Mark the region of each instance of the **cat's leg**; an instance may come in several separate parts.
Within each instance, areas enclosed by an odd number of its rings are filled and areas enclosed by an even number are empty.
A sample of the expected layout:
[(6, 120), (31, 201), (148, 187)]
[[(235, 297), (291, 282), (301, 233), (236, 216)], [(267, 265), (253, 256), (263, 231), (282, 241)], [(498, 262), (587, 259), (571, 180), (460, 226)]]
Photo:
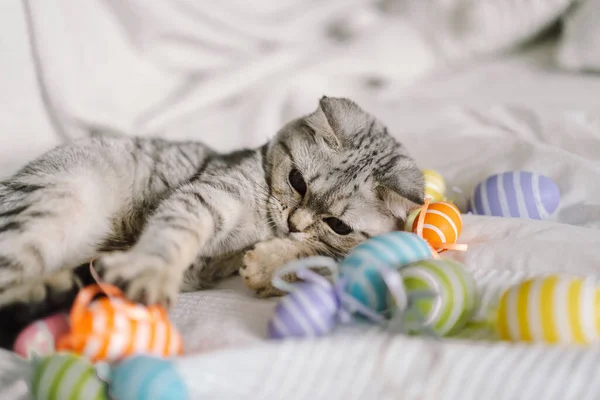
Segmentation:
[(156, 211), (149, 219), (137, 243), (128, 251), (110, 253), (100, 257), (96, 265), (105, 280), (123, 287), (129, 298), (147, 304), (158, 304), (169, 306), (173, 303), (182, 285), (185, 272), (194, 261), (203, 248), (218, 244), (218, 241), (223, 239), (235, 228), (244, 208), (243, 200), (221, 189), (196, 181), (182, 185), (176, 189), (158, 205)]
[[(319, 254), (319, 250), (308, 243), (304, 242), (300, 242), (285, 238), (277, 238), (258, 243), (251, 249), (245, 253), (243, 260), (243, 264), (239, 271), (244, 280), (245, 284), (251, 289), (256, 292), (259, 297), (266, 297), (277, 296), (283, 294), (282, 292), (272, 286), (271, 281), (275, 271), (289, 262), (299, 258), (313, 256)], [(286, 280), (295, 279), (293, 276), (286, 276)]]

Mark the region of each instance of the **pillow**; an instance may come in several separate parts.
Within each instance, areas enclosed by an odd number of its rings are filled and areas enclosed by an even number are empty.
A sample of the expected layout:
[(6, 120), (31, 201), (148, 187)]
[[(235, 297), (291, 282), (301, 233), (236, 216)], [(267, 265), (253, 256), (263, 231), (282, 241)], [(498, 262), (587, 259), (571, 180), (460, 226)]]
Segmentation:
[(563, 19), (563, 33), (558, 45), (556, 56), (556, 61), (562, 68), (573, 71), (591, 71), (600, 72), (600, 26), (598, 22), (600, 19), (600, 0), (588, 0), (584, 2), (579, 2), (578, 6), (567, 16)]

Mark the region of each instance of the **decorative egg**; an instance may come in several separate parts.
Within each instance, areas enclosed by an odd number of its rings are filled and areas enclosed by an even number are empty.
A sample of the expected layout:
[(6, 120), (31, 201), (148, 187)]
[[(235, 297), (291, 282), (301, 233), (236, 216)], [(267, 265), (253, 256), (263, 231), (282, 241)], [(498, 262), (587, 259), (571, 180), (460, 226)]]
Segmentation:
[(446, 192), (446, 186), (445, 182), (443, 178), (440, 174), (435, 171), (430, 169), (422, 170), (424, 176), (425, 188), (425, 197), (429, 198), (433, 201), (441, 201), (445, 200)]
[(33, 366), (33, 371), (30, 388), (33, 400), (108, 400), (105, 384), (98, 377), (94, 368), (89, 361), (70, 353), (57, 353), (38, 359), (34, 358)]
[(276, 307), (275, 312), (268, 324), (268, 336), (272, 339), (280, 339), (290, 337), (319, 337), (331, 332), (336, 325), (338, 312), (340, 304), (332, 285), (328, 287), (314, 282), (303, 282), (294, 284), (294, 291), (282, 298)]
[(550, 178), (536, 173), (524, 171), (513, 171), (490, 176), (485, 180), (477, 185), (474, 189), (470, 204), (471, 211), (475, 214), (493, 216), (511, 217), (542, 220), (551, 216), (558, 207), (560, 199), (560, 193), (558, 187)]
[(410, 212), (407, 217), (404, 226), (404, 231), (411, 232), (413, 231), (413, 225), (421, 210), (421, 207)]
[(23, 357), (29, 359), (34, 354), (41, 356), (49, 355), (55, 351), (56, 344), (57, 340), (69, 330), (69, 322), (67, 314), (59, 313), (35, 322), (27, 326), (18, 336), (14, 344), (14, 351)]
[(575, 344), (587, 344), (598, 341), (600, 337), (600, 287), (595, 280), (576, 278), (557, 275), (551, 275), (546, 277), (530, 279), (511, 287), (502, 294), (499, 301), (496, 318), (496, 328), (501, 339), (515, 341)]
[[(456, 242), (462, 230), (462, 219), (460, 211), (454, 204), (445, 202), (435, 202), (430, 204), (426, 210), (422, 230), (422, 237), (435, 248), (439, 253), (446, 250), (435, 244), (446, 243), (451, 244)], [(416, 233), (418, 225), (418, 214), (413, 222), (412, 231)]]
[(423, 321), (412, 320), (407, 322), (429, 328), (441, 336), (451, 335), (464, 327), (474, 314), (478, 297), (476, 284), (472, 275), (459, 262), (449, 259), (437, 259), (416, 262), (402, 269), (401, 273), (409, 298), (416, 293), (430, 292), (435, 295), (430, 297), (422, 297), (411, 301), (410, 307), (415, 308), (423, 318)]
[(345, 291), (361, 303), (376, 312), (382, 312), (388, 308), (387, 287), (378, 267), (385, 267), (397, 269), (413, 262), (431, 258), (432, 254), (430, 247), (425, 241), (414, 233), (396, 231), (368, 239), (352, 249), (344, 260), (340, 264), (340, 275), (346, 282)]
[[(79, 292), (70, 313), (71, 328), (69, 332), (59, 340), (57, 349), (72, 351), (85, 356), (94, 361), (106, 361), (110, 362), (136, 354), (150, 354), (168, 356), (181, 354), (183, 345), (181, 336), (174, 326), (170, 322), (166, 312), (161, 306), (145, 306), (128, 301), (120, 290), (114, 286), (104, 284), (88, 286)], [(105, 291), (111, 297), (103, 297), (92, 301), (93, 297)]]
[(110, 375), (108, 392), (112, 400), (185, 400), (191, 398), (185, 384), (177, 370), (175, 364), (171, 361), (152, 356), (142, 355), (138, 355), (126, 359), (113, 367)]

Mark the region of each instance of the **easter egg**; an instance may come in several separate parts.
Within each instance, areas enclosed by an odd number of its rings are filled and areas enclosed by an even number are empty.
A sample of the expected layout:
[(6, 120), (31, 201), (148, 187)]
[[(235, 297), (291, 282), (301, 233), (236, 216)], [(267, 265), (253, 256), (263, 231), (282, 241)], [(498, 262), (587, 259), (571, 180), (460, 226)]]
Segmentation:
[(40, 359), (34, 359), (34, 365), (30, 388), (33, 400), (107, 400), (105, 384), (99, 379), (93, 366), (86, 360), (70, 353), (57, 353)]
[[(103, 284), (101, 289), (97, 284), (85, 288), (78, 294), (70, 314), (70, 331), (58, 341), (57, 348), (63, 350), (72, 351), (85, 356), (94, 361), (106, 361), (110, 362), (136, 354), (150, 354), (166, 356), (182, 354), (183, 341), (179, 333), (169, 320), (166, 311), (160, 306), (144, 306), (125, 299), (121, 291), (114, 286)], [(95, 296), (105, 290), (109, 291), (110, 297), (102, 297), (92, 301)]]
[(69, 323), (67, 314), (59, 313), (35, 322), (27, 326), (17, 337), (14, 344), (14, 351), (18, 354), (25, 358), (30, 358), (34, 354), (41, 356), (50, 354), (54, 352), (57, 340), (69, 330)]
[(450, 335), (463, 328), (473, 316), (478, 296), (475, 282), (471, 274), (459, 262), (449, 259), (436, 259), (416, 262), (401, 270), (401, 274), (409, 297), (413, 293), (430, 291), (438, 296), (415, 299), (411, 307), (415, 307), (424, 318), (423, 326), (430, 328), (441, 336)]
[(429, 198), (433, 201), (441, 201), (445, 200), (446, 189), (446, 185), (444, 179), (440, 174), (435, 171), (430, 169), (422, 170), (424, 176), (425, 190), (425, 197)]
[(294, 284), (294, 291), (282, 298), (276, 307), (274, 314), (268, 324), (268, 336), (272, 339), (280, 339), (288, 337), (319, 337), (331, 332), (336, 323), (337, 314), (340, 305), (333, 287), (328, 287), (315, 283), (302, 282)]
[(421, 209), (420, 208), (414, 210), (409, 213), (406, 219), (404, 226), (404, 231), (411, 232), (413, 231), (413, 225), (416, 219), (420, 213)]
[(511, 287), (502, 294), (499, 301), (496, 318), (496, 328), (501, 339), (515, 341), (576, 344), (586, 344), (599, 341), (600, 335), (600, 286), (595, 282), (589, 279), (574, 278), (557, 275), (551, 275), (546, 277), (530, 279)]
[(558, 187), (550, 178), (536, 173), (524, 171), (513, 171), (494, 175), (479, 183), (474, 189), (470, 204), (471, 211), (475, 214), (493, 216), (511, 217), (542, 220), (548, 218), (558, 207), (560, 199), (560, 193)]
[[(460, 211), (454, 204), (446, 202), (436, 202), (430, 204), (426, 211), (423, 224), (422, 237), (435, 247), (435, 243), (456, 243), (457, 240), (462, 230), (462, 219)], [(412, 232), (417, 232), (418, 215), (413, 222)], [(446, 249), (436, 247), (436, 251), (441, 252)]]
[(372, 310), (378, 312), (386, 310), (388, 306), (387, 293), (387, 288), (378, 267), (384, 267), (396, 269), (410, 263), (432, 257), (431, 250), (426, 242), (414, 233), (395, 231), (371, 238), (361, 243), (350, 251), (346, 258), (340, 262), (340, 276), (346, 280), (345, 291), (357, 300)]
[(185, 384), (177, 370), (175, 364), (171, 361), (152, 356), (142, 355), (137, 355), (126, 359), (113, 367), (110, 375), (108, 392), (112, 400), (182, 400), (189, 399), (189, 394)]

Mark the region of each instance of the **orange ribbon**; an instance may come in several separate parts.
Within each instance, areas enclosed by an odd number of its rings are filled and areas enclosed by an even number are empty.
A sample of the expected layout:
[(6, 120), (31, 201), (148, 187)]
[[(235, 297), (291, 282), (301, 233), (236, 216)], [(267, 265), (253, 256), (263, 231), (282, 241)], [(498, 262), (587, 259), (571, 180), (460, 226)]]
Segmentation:
[(437, 242), (430, 242), (423, 237), (423, 228), (425, 216), (430, 203), (430, 198), (426, 198), (417, 219), (416, 234), (423, 239), (424, 239), (429, 246), (431, 250), (433, 258), (439, 259), (440, 255), (436, 249), (442, 248), (447, 250), (466, 251), (468, 247), (466, 244), (447, 243)]

